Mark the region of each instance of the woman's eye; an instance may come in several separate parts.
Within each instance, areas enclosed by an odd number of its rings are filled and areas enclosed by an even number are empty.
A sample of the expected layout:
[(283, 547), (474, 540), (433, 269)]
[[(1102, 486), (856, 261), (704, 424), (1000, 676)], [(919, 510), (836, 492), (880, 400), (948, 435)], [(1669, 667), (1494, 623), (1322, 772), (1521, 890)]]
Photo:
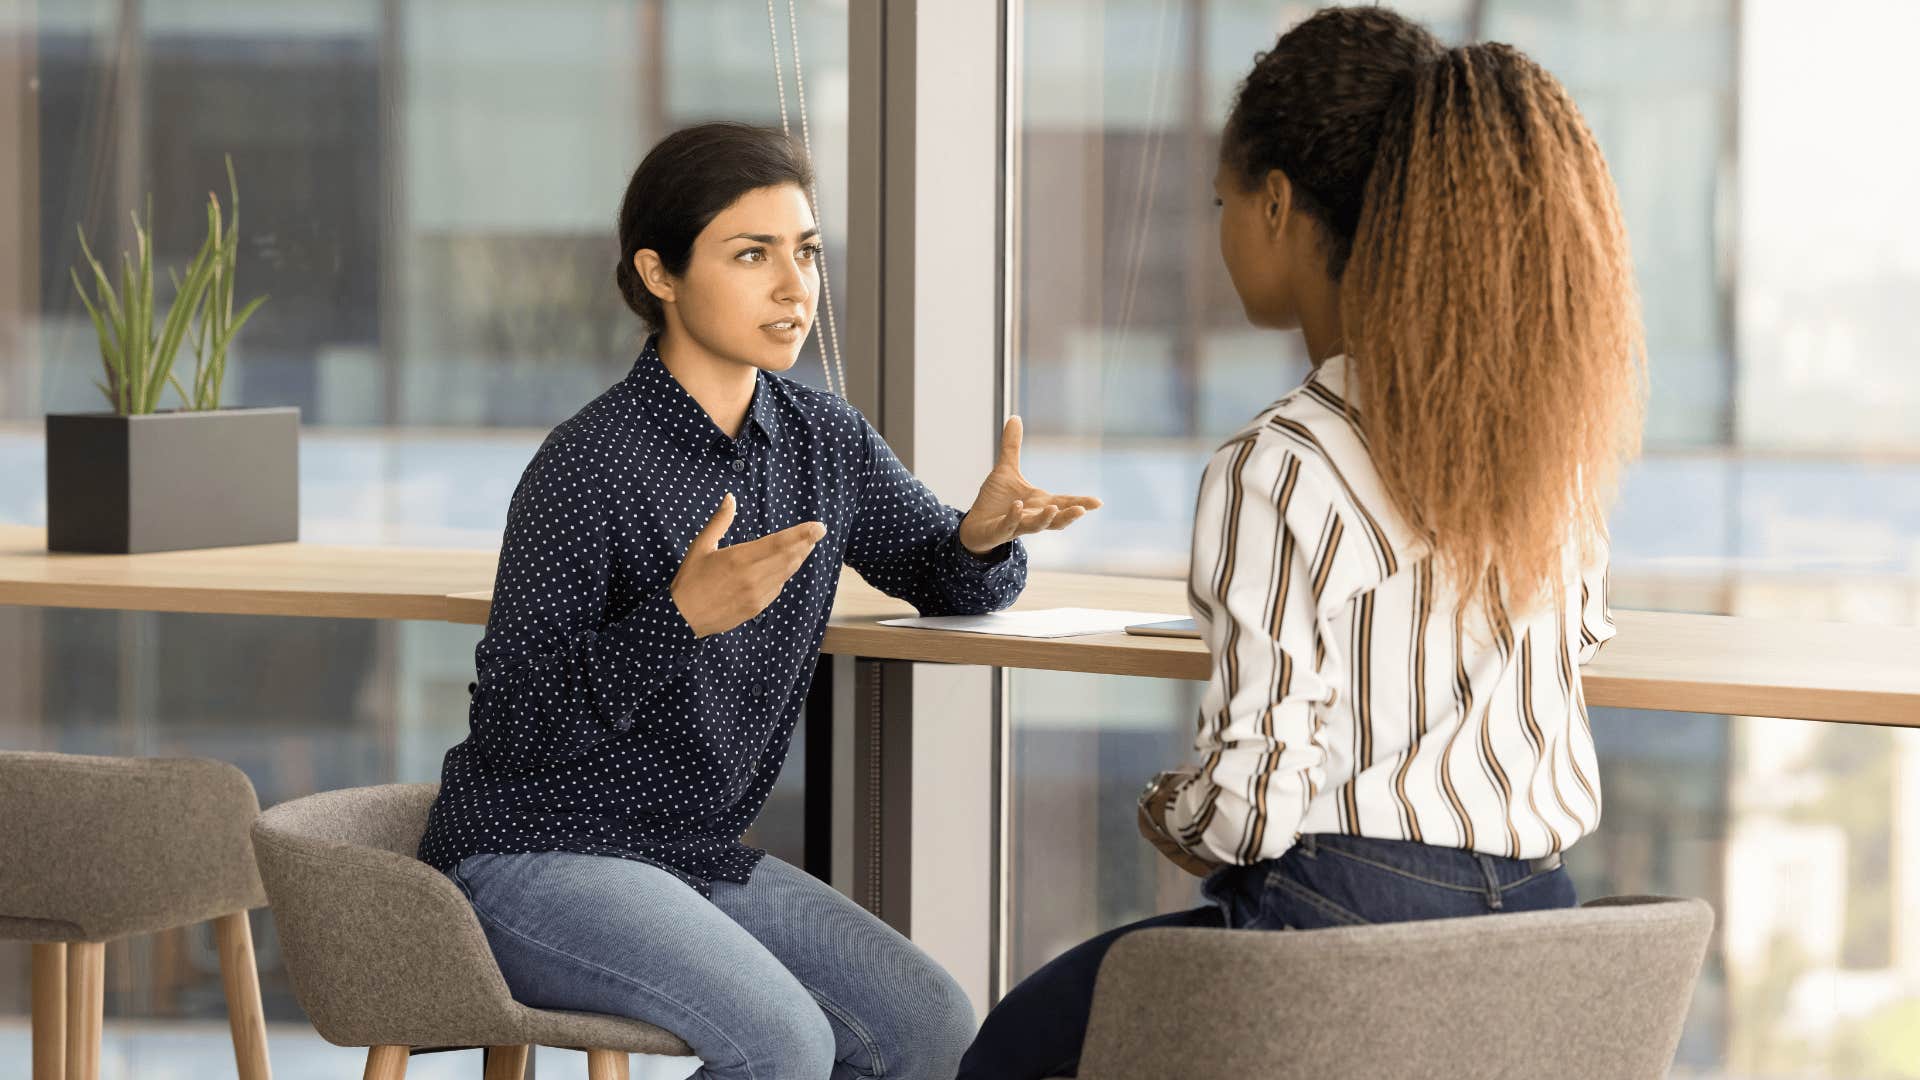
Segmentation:
[(818, 244), (807, 244), (801, 249), (802, 253), (809, 259), (816, 259), (820, 257), (823, 252), (823, 247)]
[(763, 249), (757, 248), (750, 248), (739, 253), (736, 258), (742, 261), (756, 261), (764, 259), (765, 255)]

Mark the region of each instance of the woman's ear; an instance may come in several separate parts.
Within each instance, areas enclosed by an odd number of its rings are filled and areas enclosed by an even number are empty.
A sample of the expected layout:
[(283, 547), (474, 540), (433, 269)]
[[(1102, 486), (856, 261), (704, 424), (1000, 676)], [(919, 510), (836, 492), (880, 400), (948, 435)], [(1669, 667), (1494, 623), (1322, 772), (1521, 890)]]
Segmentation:
[(668, 273), (656, 252), (650, 249), (640, 249), (634, 254), (633, 265), (640, 279), (651, 294), (665, 304), (676, 301), (672, 275)]
[(1261, 210), (1270, 241), (1277, 241), (1291, 218), (1292, 201), (1291, 196), (1291, 182), (1282, 170), (1272, 169), (1267, 172), (1260, 195), (1262, 202)]

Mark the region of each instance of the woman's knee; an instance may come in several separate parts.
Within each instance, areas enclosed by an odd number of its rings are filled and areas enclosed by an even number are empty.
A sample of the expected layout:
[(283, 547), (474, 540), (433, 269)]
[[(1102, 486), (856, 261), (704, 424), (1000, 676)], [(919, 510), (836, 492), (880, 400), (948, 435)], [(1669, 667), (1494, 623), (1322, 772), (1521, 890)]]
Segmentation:
[(723, 1080), (820, 1080), (831, 1074), (837, 1056), (835, 1035), (826, 1017), (809, 996), (778, 1009), (764, 1011), (741, 1022), (732, 1030), (718, 1033), (721, 1039), (688, 1040), (706, 1067), (701, 1075)]
[(964, 990), (949, 976), (944, 981), (947, 990), (940, 998), (940, 1007), (929, 1037), (931, 1064), (937, 1065), (926, 1075), (951, 1076), (957, 1073), (958, 1065), (977, 1034), (978, 1021), (971, 1002)]
[(894, 1049), (883, 1064), (886, 1078), (953, 1077), (977, 1032), (976, 1017), (968, 995), (948, 973), (929, 960), (913, 993), (900, 995), (901, 1003), (912, 1002), (911, 1010), (902, 1010), (889, 1040)]
[(828, 1020), (810, 997), (802, 1007), (797, 1004), (764, 1034), (764, 1046), (755, 1057), (750, 1075), (756, 1080), (816, 1080), (830, 1075), (837, 1057), (836, 1037)]

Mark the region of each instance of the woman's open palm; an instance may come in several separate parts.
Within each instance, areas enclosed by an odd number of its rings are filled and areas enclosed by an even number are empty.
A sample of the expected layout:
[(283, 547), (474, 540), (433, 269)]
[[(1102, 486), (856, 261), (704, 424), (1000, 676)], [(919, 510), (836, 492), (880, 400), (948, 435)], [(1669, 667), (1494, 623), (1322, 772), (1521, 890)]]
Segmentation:
[(1019, 536), (1050, 530), (1061, 530), (1103, 505), (1097, 497), (1053, 494), (1029, 482), (1021, 472), (1020, 456), (1024, 425), (1017, 415), (1006, 420), (995, 466), (981, 486), (971, 509), (961, 523), (960, 540), (974, 554), (985, 554)]

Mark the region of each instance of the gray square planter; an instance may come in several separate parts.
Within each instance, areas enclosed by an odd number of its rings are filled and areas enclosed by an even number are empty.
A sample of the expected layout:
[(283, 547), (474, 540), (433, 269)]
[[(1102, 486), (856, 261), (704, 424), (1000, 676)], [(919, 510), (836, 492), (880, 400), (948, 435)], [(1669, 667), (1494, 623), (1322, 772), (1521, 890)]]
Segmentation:
[(46, 415), (46, 465), (49, 551), (123, 554), (294, 541), (298, 539), (298, 408), (280, 407), (120, 416), (108, 413)]

